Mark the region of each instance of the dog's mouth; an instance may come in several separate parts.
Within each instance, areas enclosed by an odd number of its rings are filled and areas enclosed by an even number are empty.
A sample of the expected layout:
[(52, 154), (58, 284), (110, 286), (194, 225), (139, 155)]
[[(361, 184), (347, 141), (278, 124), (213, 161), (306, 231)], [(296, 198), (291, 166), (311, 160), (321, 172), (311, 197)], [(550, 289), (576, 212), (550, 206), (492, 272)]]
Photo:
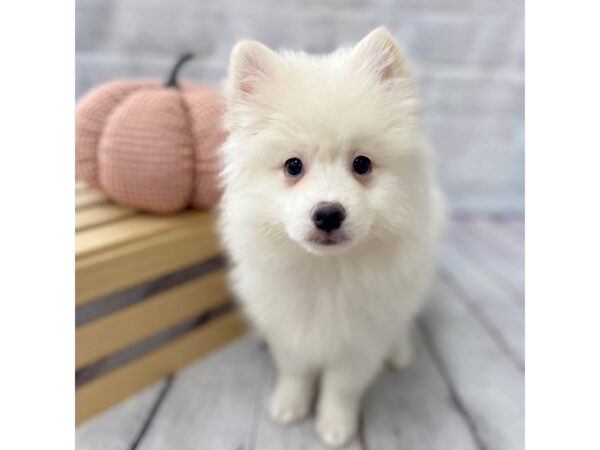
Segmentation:
[(336, 246), (340, 245), (349, 241), (349, 237), (345, 233), (338, 231), (332, 232), (315, 232), (310, 235), (307, 240), (310, 243), (317, 246), (330, 247)]

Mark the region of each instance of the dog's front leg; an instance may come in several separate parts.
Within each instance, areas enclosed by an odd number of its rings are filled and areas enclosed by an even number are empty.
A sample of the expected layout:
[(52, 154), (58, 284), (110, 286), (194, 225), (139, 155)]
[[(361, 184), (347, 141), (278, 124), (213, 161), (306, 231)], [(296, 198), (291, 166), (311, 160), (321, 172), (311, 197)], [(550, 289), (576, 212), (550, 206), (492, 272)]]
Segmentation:
[(396, 338), (390, 353), (388, 360), (391, 366), (398, 371), (401, 371), (409, 366), (413, 355), (413, 350), (411, 340), (411, 330), (413, 325), (409, 323), (399, 327)]
[(324, 443), (333, 447), (341, 447), (350, 441), (355, 435), (357, 430), (361, 403), (364, 391), (371, 382), (379, 370), (383, 362), (384, 356), (377, 360), (372, 354), (370, 358), (355, 359), (338, 362), (324, 369), (322, 378), (317, 413), (316, 431)]
[(305, 365), (301, 361), (277, 347), (278, 344), (270, 345), (277, 367), (277, 378), (274, 390), (272, 394), (269, 409), (270, 416), (276, 422), (282, 424), (289, 424), (304, 418), (309, 414), (314, 398), (317, 375), (316, 369), (311, 368)]

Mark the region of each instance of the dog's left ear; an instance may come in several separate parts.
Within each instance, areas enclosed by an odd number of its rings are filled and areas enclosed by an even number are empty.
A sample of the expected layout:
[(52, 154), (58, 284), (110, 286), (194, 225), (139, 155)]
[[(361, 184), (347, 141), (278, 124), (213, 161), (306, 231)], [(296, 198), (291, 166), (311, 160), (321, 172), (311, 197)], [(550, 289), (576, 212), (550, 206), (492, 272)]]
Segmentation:
[(255, 94), (265, 82), (272, 81), (279, 61), (279, 56), (273, 51), (264, 45), (256, 41), (248, 40), (242, 40), (236, 44), (231, 53), (228, 79), (230, 95), (243, 97), (247, 99)]
[(256, 41), (244, 40), (237, 43), (233, 49), (231, 55), (228, 76), (225, 82), (223, 91), (226, 102), (225, 127), (231, 130), (243, 123), (247, 125), (250, 120), (240, 120), (241, 116), (255, 120), (260, 117), (267, 107), (262, 94), (265, 90), (277, 77), (277, 73), (280, 66), (280, 58), (278, 54), (266, 46)]
[(393, 78), (410, 76), (406, 61), (392, 36), (385, 27), (380, 27), (372, 31), (355, 46), (352, 51), (352, 59), (363, 69), (374, 71), (381, 81), (385, 81)]

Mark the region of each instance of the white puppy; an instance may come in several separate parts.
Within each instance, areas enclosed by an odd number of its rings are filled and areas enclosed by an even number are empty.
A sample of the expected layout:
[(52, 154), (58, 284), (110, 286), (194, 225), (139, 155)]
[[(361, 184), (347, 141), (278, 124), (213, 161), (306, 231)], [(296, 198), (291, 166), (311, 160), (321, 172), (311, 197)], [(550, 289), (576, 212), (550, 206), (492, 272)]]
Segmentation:
[(267, 341), (277, 364), (278, 376), (269, 411), (275, 421), (286, 424), (303, 418), (309, 413), (319, 381), (316, 430), (326, 444), (339, 447), (350, 441), (357, 429), (361, 397), (387, 358), (399, 369), (410, 361), (409, 331), (435, 268), (435, 256), (444, 215), (441, 196), (434, 181), (429, 152), (422, 142), (417, 125), (418, 103), (403, 55), (388, 32), (380, 27), (369, 34), (355, 48), (317, 57), (298, 52), (275, 52), (255, 41), (241, 41), (233, 49), (225, 94), (227, 105), (225, 122), (230, 135), (224, 146), (224, 192), (220, 224), (223, 240), (232, 261), (231, 284), (248, 317)]

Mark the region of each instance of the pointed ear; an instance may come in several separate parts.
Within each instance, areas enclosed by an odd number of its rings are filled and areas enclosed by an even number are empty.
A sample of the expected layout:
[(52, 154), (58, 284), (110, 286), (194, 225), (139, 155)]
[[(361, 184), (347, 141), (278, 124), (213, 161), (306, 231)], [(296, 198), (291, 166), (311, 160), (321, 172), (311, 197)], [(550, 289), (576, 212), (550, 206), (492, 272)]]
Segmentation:
[(230, 62), (228, 78), (228, 91), (229, 95), (235, 98), (251, 96), (262, 82), (272, 79), (277, 65), (279, 61), (279, 56), (273, 51), (264, 45), (256, 41), (248, 40), (242, 40), (235, 45), (232, 51)]
[(409, 72), (404, 58), (394, 39), (385, 27), (379, 27), (371, 32), (356, 45), (352, 51), (352, 58), (361, 68), (375, 72), (378, 77), (382, 81), (402, 76), (408, 76)]

